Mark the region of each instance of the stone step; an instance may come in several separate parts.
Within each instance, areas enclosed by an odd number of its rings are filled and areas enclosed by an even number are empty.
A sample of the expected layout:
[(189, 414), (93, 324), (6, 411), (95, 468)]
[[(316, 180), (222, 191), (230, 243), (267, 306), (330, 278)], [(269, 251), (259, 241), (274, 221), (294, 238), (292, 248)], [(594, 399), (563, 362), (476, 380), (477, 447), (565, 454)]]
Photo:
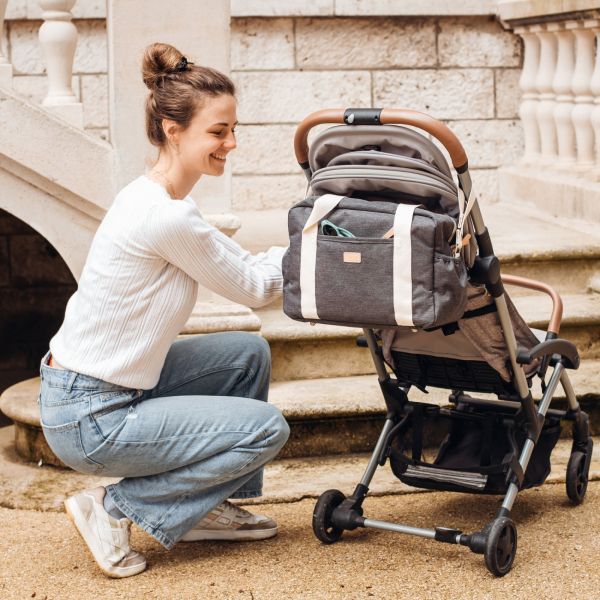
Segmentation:
[[(16, 509), (43, 511), (62, 511), (65, 498), (83, 489), (114, 483), (117, 479), (81, 474), (71, 470), (45, 465), (40, 466), (22, 461), (13, 449), (13, 427), (0, 428), (0, 506)], [(244, 504), (255, 504), (298, 501), (304, 498), (316, 498), (327, 489), (336, 488), (349, 495), (362, 476), (369, 459), (369, 453), (286, 459), (278, 459), (267, 465), (265, 472), (264, 495), (260, 498), (244, 502)], [(403, 494), (423, 491), (407, 486), (396, 479), (388, 465), (377, 470), (370, 487), (369, 496), (394, 494)], [(563, 483), (571, 445), (569, 439), (560, 440), (552, 453), (552, 471), (546, 483)], [(600, 454), (595, 452), (590, 469), (590, 480), (600, 480)], [(600, 443), (600, 439), (595, 439), (596, 448)]]
[[(291, 436), (282, 454), (287, 457), (308, 456), (365, 451), (373, 447), (380, 432), (386, 413), (384, 401), (375, 375), (338, 378), (329, 378), (297, 381), (273, 382), (270, 392), (270, 401), (281, 409), (291, 425)], [(600, 434), (600, 360), (584, 360), (578, 370), (569, 372), (571, 381), (583, 409), (589, 414), (594, 434)], [(412, 401), (426, 402), (442, 406), (448, 405), (449, 390), (430, 388), (427, 394), (413, 388), (408, 395)], [(566, 400), (560, 386), (550, 407), (562, 409), (566, 408)], [(536, 380), (533, 388), (534, 398), (541, 398), (541, 388)], [(564, 435), (569, 431), (571, 427), (565, 427)], [(476, 397), (487, 397), (483, 394)]]
[[(362, 334), (362, 329), (318, 324), (314, 325), (289, 319), (278, 306), (256, 311), (262, 322), (261, 334), (270, 342), (272, 354), (272, 381), (284, 381), (325, 377), (336, 377), (360, 375), (374, 373), (374, 367), (368, 350), (356, 347), (356, 337)], [(600, 358), (600, 293), (570, 294), (563, 296), (564, 308), (561, 335), (577, 344), (581, 357), (590, 358)], [(547, 327), (551, 309), (551, 299), (543, 293), (535, 296), (514, 296), (515, 305), (530, 326), (543, 329)]]
[[(562, 295), (564, 307), (560, 336), (571, 341), (577, 346), (581, 358), (600, 358), (600, 294), (594, 292), (587, 294)], [(515, 304), (520, 313), (531, 327), (543, 329), (547, 327), (552, 305), (551, 299), (546, 294), (539, 294), (535, 296), (514, 297)]]
[[(500, 203), (482, 207), (482, 212), (493, 242), (495, 251), (501, 260), (503, 272), (540, 280), (554, 287), (562, 294), (581, 293), (587, 291), (591, 277), (600, 271), (600, 236), (598, 231), (579, 221), (568, 221), (512, 204)], [(251, 211), (237, 213), (242, 223), (240, 230), (235, 234), (235, 239), (251, 252), (260, 252), (272, 245), (288, 246), (287, 209)], [(533, 293), (522, 288), (513, 288), (513, 295), (528, 295)]]
[[(279, 382), (273, 382), (270, 392), (270, 401), (281, 409), (291, 427), (290, 439), (282, 452), (282, 457), (316, 456), (366, 451), (373, 447), (381, 429), (385, 415), (385, 404), (375, 375), (369, 375)], [(39, 379), (32, 379), (7, 389), (0, 398), (0, 409), (16, 422), (15, 441), (20, 455), (36, 462), (40, 460), (52, 464), (60, 464), (47, 446), (40, 428), (37, 398)], [(600, 360), (584, 360), (578, 370), (570, 372), (571, 381), (584, 410), (589, 413), (594, 434), (600, 434)], [(442, 406), (448, 404), (448, 391), (432, 388), (427, 395), (413, 388), (410, 393), (410, 400), (428, 402)], [(560, 387), (551, 407), (564, 408), (565, 404)], [(536, 382), (534, 397), (542, 397)]]

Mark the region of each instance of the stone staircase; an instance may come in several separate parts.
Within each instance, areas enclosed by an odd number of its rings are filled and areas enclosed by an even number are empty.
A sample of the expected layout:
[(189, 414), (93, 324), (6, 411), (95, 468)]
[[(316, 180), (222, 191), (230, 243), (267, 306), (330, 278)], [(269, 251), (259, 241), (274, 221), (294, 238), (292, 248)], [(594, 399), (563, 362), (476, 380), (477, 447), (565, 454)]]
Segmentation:
[[(282, 454), (286, 458), (311, 457), (369, 451), (373, 446), (384, 417), (384, 406), (369, 351), (356, 346), (356, 337), (362, 333), (360, 329), (295, 322), (284, 315), (280, 304), (255, 311), (262, 322), (261, 334), (271, 343), (273, 365), (270, 401), (281, 408), (291, 424), (292, 435)], [(482, 209), (505, 273), (540, 279), (556, 288), (563, 296), (564, 310), (561, 335), (577, 345), (583, 360), (580, 369), (572, 373), (573, 387), (592, 417), (593, 431), (600, 431), (600, 378), (597, 374), (600, 367), (600, 294), (590, 290), (589, 282), (600, 269), (600, 235), (594, 233), (585, 223), (552, 219), (515, 205), (495, 204)], [(22, 422), (19, 447), (32, 458), (48, 460), (48, 452), (37, 449), (43, 442), (36, 420), (35, 381), (13, 388), (12, 396), (20, 396), (11, 409), (6, 406), (8, 393), (3, 397), (3, 410)], [(236, 237), (243, 245), (256, 252), (272, 244), (285, 244), (287, 240), (286, 210), (241, 214), (242, 226)], [(542, 328), (547, 325), (551, 304), (547, 296), (516, 288), (510, 291), (517, 307), (531, 326)], [(447, 392), (434, 389), (426, 396), (415, 390), (410, 395), (441, 404), (447, 403)], [(274, 233), (268, 241), (258, 233), (266, 230)]]
[[(385, 409), (369, 351), (356, 346), (356, 337), (362, 332), (354, 328), (306, 324), (293, 321), (283, 314), (279, 305), (256, 311), (262, 322), (261, 334), (270, 342), (273, 359), (273, 378), (270, 400), (281, 408), (292, 425), (292, 435), (283, 453), (285, 457), (317, 456), (369, 451), (373, 446), (384, 418)], [(562, 296), (564, 307), (561, 335), (576, 344), (583, 359), (579, 370), (570, 374), (574, 388), (586, 410), (591, 414), (594, 432), (600, 431), (600, 327), (600, 295), (589, 288), (591, 279), (600, 271), (600, 236), (587, 223), (553, 219), (528, 208), (505, 204), (493, 204), (482, 209), (504, 272), (540, 280), (553, 286)], [(255, 253), (271, 244), (287, 244), (286, 210), (239, 214), (243, 225), (235, 238)], [(552, 304), (548, 296), (513, 286), (509, 291), (521, 314), (532, 327), (543, 328), (547, 326)], [(442, 404), (447, 402), (447, 392), (433, 390), (426, 396), (413, 389), (411, 397)], [(268, 243), (256, 244), (258, 228), (274, 232)]]

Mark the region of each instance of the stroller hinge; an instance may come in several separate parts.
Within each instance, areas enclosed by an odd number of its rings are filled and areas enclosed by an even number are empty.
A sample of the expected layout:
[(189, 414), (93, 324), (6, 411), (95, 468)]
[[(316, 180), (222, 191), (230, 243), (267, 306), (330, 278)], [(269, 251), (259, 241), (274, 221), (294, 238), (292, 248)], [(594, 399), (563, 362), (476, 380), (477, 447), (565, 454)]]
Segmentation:
[(344, 123), (348, 125), (381, 125), (380, 116), (383, 109), (373, 108), (350, 108), (345, 110), (344, 115)]
[(435, 535), (434, 540), (445, 543), (456, 544), (460, 543), (462, 531), (457, 529), (442, 527), (435, 527)]

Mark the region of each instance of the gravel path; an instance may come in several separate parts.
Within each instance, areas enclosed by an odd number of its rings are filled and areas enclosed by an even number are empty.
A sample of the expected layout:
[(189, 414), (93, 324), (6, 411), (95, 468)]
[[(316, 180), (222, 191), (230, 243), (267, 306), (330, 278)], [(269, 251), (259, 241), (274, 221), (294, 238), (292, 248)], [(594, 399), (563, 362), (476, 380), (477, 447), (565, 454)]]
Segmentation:
[[(168, 553), (141, 530), (134, 530), (133, 546), (147, 554), (149, 568), (144, 574), (124, 580), (109, 580), (100, 573), (64, 514), (0, 508), (0, 599), (5, 600), (34, 598), (38, 600), (102, 599), (196, 599), (243, 600), (318, 599), (331, 600), (412, 598), (417, 599), (557, 599), (600, 600), (600, 482), (591, 482), (585, 504), (572, 508), (565, 497), (564, 484), (546, 485), (519, 495), (513, 514), (519, 533), (519, 548), (512, 572), (503, 579), (494, 579), (484, 567), (483, 557), (463, 548), (392, 533), (363, 530), (349, 533), (334, 546), (322, 546), (313, 536), (310, 523), (314, 500), (260, 506), (261, 511), (277, 518), (282, 533), (273, 540), (244, 544), (210, 543), (180, 544)], [(365, 512), (370, 518), (402, 519), (404, 523), (425, 527), (440, 525), (460, 527), (469, 532), (483, 525), (496, 510), (497, 498), (437, 493), (422, 493), (368, 498)]]

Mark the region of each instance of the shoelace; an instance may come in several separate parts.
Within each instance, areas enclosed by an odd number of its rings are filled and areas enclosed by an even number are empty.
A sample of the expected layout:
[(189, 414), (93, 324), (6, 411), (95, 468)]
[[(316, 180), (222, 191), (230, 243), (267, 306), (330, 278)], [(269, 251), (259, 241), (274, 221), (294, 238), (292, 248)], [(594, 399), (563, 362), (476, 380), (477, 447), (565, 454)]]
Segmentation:
[(225, 500), (222, 504), (223, 506), (232, 511), (243, 517), (251, 517), (253, 513), (251, 513), (245, 509), (234, 504), (228, 500)]

